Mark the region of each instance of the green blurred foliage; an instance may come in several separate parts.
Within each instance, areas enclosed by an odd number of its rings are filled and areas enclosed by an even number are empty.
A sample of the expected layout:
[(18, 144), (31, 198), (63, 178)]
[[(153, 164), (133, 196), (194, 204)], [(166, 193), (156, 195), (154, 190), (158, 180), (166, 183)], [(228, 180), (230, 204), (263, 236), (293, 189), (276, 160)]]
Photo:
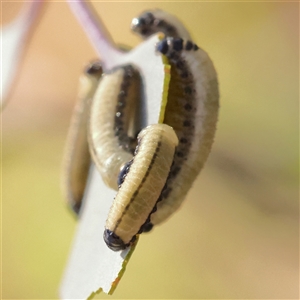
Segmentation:
[[(209, 53), (215, 64), (219, 76), (221, 100), (220, 118), (214, 147), (208, 162), (189, 194), (181, 210), (165, 224), (154, 229), (153, 233), (142, 236), (125, 274), (113, 296), (100, 295), (96, 298), (229, 298), (233, 299), (246, 298), (298, 298), (299, 270), (298, 189), (299, 143), (299, 3), (293, 2), (176, 2), (93, 3), (116, 42), (134, 46), (140, 41), (129, 32), (130, 19), (147, 8), (159, 7), (177, 15), (190, 30), (196, 43)], [(43, 17), (32, 38), (9, 103), (2, 117), (2, 299), (55, 299), (75, 230), (76, 222), (66, 207), (60, 189), (60, 173), (62, 154), (69, 120), (76, 96), (77, 81), (83, 64), (96, 56), (83, 33), (65, 3), (53, 2), (47, 5)], [(4, 16), (13, 6), (13, 2), (5, 5)]]

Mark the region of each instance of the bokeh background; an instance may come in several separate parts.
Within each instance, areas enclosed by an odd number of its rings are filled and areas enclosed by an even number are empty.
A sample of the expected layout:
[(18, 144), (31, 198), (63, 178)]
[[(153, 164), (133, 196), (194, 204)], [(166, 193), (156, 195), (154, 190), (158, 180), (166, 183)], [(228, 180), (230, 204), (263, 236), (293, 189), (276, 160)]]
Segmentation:
[[(175, 14), (184, 22), (198, 44), (211, 55), (219, 75), (221, 102), (220, 118), (215, 142), (211, 156), (180, 211), (165, 224), (157, 228), (150, 234), (142, 236), (125, 274), (113, 296), (102, 294), (95, 298), (151, 298), (286, 299), (299, 298), (299, 212), (298, 194), (299, 144), (299, 3), (293, 2), (113, 2), (93, 2), (94, 5), (116, 42), (133, 46), (141, 41), (129, 31), (131, 19), (145, 9), (157, 7)], [(66, 207), (60, 188), (61, 161), (69, 121), (76, 97), (78, 78), (86, 62), (96, 57), (93, 49), (66, 3), (53, 1), (46, 4), (39, 22), (30, 40), (18, 72), (18, 79), (12, 87), (9, 102), (2, 115), (2, 299), (55, 299), (75, 231), (76, 221)], [(2, 23), (7, 24), (14, 18), (22, 6), (21, 2), (2, 2)]]

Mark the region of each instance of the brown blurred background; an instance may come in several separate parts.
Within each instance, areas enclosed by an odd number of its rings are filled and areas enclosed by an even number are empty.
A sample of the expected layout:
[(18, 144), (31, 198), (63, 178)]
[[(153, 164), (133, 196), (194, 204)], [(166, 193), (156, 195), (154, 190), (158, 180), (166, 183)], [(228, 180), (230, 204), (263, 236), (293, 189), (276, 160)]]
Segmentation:
[[(173, 2), (130, 2), (107, 3), (93, 3), (116, 42), (133, 46), (141, 41), (129, 31), (131, 19), (145, 9), (157, 7), (177, 15), (190, 30), (197, 44), (208, 52), (213, 60), (219, 75), (221, 109), (216, 140), (209, 160), (188, 196), (181, 210), (165, 224), (157, 228), (150, 234), (142, 236), (125, 274), (113, 297), (102, 294), (96, 298), (188, 298), (275, 299), (299, 298), (299, 206), (298, 202), (299, 134), (299, 3), (277, 2), (246, 3), (238, 2)], [(30, 40), (7, 106), (2, 115), (2, 295), (3, 299), (55, 299), (77, 223), (66, 207), (60, 189), (60, 175), (62, 154), (69, 121), (76, 97), (78, 78), (85, 64), (97, 56), (66, 2), (49, 2), (45, 6), (39, 23)], [(7, 23), (14, 18), (23, 3), (2, 2), (3, 23)]]

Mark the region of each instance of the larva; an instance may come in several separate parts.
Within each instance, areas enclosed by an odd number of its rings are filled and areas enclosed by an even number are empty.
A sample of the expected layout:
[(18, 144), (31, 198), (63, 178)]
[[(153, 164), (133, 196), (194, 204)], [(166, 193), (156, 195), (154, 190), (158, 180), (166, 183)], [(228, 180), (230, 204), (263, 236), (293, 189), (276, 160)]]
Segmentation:
[(140, 92), (141, 82), (138, 72), (131, 66), (125, 66), (103, 75), (94, 96), (91, 106), (90, 118), (88, 135), (91, 154), (105, 184), (113, 189), (118, 190), (118, 186), (117, 179), (119, 174), (125, 163), (131, 160), (135, 147), (135, 139), (128, 134), (130, 127), (130, 121), (134, 116), (135, 110), (141, 96)]
[(89, 148), (87, 138), (87, 133), (89, 113), (90, 104), (102, 73), (102, 69), (101, 64), (97, 61), (88, 65), (84, 73), (80, 78), (79, 93), (78, 100), (74, 110), (68, 134), (64, 153), (63, 180), (63, 189), (67, 200), (70, 207), (78, 214), (80, 209), (89, 171), (91, 160), (89, 152)]
[(143, 226), (148, 218), (166, 182), (173, 160), (175, 149), (178, 143), (178, 139), (172, 128), (164, 124), (155, 124), (147, 127), (140, 132), (138, 136), (138, 143), (133, 160), (130, 162), (124, 182), (120, 186), (119, 190), (111, 208), (105, 226), (104, 239), (110, 249), (115, 251), (125, 249), (128, 245), (135, 240), (136, 234), (143, 231)]
[(152, 34), (161, 31), (167, 36), (157, 46), (156, 50), (167, 57), (171, 66), (171, 80), (169, 88), (168, 101), (163, 122), (173, 127), (179, 140), (179, 144), (174, 155), (174, 161), (165, 186), (149, 219), (149, 223), (144, 225), (144, 231), (150, 230), (152, 226), (160, 223), (167, 219), (180, 206), (192, 184), (206, 161), (212, 145), (217, 123), (219, 103), (218, 83), (215, 69), (207, 53), (192, 42), (186, 29), (175, 17), (160, 10), (154, 10), (143, 13), (132, 21), (132, 29), (145, 38)]

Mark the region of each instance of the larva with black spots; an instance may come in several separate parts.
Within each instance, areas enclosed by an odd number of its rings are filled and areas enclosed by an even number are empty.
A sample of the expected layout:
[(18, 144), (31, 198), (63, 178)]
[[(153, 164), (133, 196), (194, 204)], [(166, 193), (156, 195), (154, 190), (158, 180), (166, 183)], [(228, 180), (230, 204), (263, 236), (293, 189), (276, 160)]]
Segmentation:
[(177, 136), (172, 128), (164, 124), (155, 124), (147, 127), (140, 132), (138, 136), (138, 146), (136, 149), (134, 157), (130, 163), (125, 179), (120, 185), (119, 190), (110, 210), (105, 226), (104, 239), (110, 249), (117, 251), (124, 249), (134, 241), (137, 234), (143, 232), (143, 226), (154, 208), (167, 179), (173, 160), (175, 149), (178, 143)]
[(95, 92), (91, 106), (89, 121), (88, 139), (92, 156), (95, 163), (106, 185), (113, 189), (118, 190), (118, 186), (117, 179), (121, 169), (124, 167), (125, 163), (131, 161), (136, 144), (136, 139), (129, 135), (130, 121), (134, 116), (135, 110), (141, 96), (141, 80), (138, 72), (131, 66), (124, 66), (103, 75)]
[(171, 81), (169, 87), (168, 100), (165, 112), (164, 123), (174, 128), (179, 141), (174, 157), (174, 161), (165, 186), (149, 219), (148, 225), (144, 225), (145, 231), (164, 221), (174, 213), (180, 206), (186, 195), (207, 159), (213, 143), (218, 116), (219, 100), (218, 83), (216, 71), (207, 53), (192, 42), (189, 33), (177, 18), (161, 10), (146, 11), (132, 21), (132, 29), (144, 38), (158, 32), (163, 32), (166, 36), (157, 46), (156, 51), (166, 56), (171, 66)]

